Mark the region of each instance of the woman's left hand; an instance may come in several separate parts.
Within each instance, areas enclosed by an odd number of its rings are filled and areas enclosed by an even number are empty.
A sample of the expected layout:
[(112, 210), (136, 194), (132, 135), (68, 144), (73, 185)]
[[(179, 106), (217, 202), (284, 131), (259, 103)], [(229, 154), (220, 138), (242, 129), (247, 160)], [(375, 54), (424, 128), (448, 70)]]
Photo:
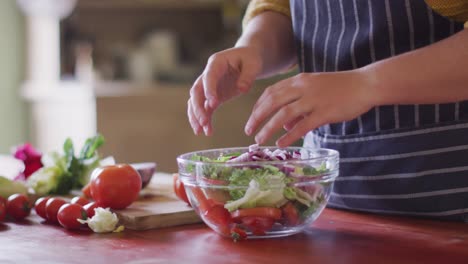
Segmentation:
[(255, 139), (258, 144), (263, 144), (276, 132), (283, 127), (287, 132), (276, 141), (276, 146), (285, 147), (290, 145), (310, 131), (324, 124), (334, 123), (351, 120), (368, 111), (374, 106), (375, 96), (367, 74), (363, 71), (355, 70), (346, 72), (326, 73), (302, 73), (279, 82), (267, 88), (257, 101), (245, 127), (246, 134), (251, 135), (259, 128), (262, 123), (266, 122), (256, 135)]

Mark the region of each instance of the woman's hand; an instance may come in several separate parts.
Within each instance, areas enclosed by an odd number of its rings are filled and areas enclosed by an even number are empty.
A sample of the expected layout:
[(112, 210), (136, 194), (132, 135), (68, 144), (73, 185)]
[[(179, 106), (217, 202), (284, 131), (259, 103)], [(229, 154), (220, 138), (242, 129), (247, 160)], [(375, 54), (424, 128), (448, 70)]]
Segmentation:
[(237, 47), (216, 53), (209, 58), (206, 68), (201, 75), (197, 78), (190, 91), (190, 97), (188, 101), (188, 113), (189, 121), (194, 132), (197, 136), (203, 130), (205, 135), (211, 135), (212, 131), (211, 121), (213, 112), (224, 102), (250, 90), (253, 83), (260, 72), (262, 67), (261, 58), (256, 49), (247, 47)]
[(264, 125), (255, 136), (255, 140), (259, 144), (266, 142), (274, 133), (283, 127), (287, 132), (277, 140), (276, 144), (280, 147), (286, 147), (298, 140), (308, 132), (322, 125), (350, 120), (368, 111), (374, 105), (370, 82), (365, 72), (357, 70), (352, 71), (333, 73), (302, 73), (288, 79), (279, 82), (266, 89), (254, 106), (253, 111), (245, 127), (246, 134), (251, 135), (266, 121)]

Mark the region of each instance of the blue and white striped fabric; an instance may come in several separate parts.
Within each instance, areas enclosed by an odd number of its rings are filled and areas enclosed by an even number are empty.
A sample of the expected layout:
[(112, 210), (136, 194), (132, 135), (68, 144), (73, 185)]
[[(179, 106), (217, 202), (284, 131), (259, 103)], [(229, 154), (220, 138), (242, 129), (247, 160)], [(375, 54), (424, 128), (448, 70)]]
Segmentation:
[[(468, 214), (468, 101), (445, 104), (425, 105), (389, 105), (377, 107), (351, 121), (324, 126), (306, 134), (304, 146), (338, 149), (341, 157), (340, 172), (328, 206), (340, 208), (387, 214), (408, 215), (465, 221)], [(432, 11), (423, 0), (291, 0), (291, 11), (300, 67), (303, 72), (325, 72), (355, 69), (386, 58), (429, 45), (462, 30), (463, 25), (440, 16)]]

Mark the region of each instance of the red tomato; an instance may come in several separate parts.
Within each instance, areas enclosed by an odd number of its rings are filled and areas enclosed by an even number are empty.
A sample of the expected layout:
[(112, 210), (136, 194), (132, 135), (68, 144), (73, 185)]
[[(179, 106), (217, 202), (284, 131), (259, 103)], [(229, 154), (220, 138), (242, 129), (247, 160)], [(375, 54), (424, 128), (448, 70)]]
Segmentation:
[(84, 206), (89, 203), (89, 200), (83, 197), (77, 196), (73, 198), (70, 202), (72, 204), (78, 204), (82, 206)]
[(51, 198), (47, 201), (46, 205), (45, 210), (46, 208), (46, 219), (51, 222), (56, 223), (58, 223), (57, 215), (59, 210), (62, 205), (66, 204), (65, 200), (64, 200), (60, 198)]
[(215, 225), (218, 227), (225, 227), (229, 225), (232, 221), (231, 216), (228, 210), (223, 207), (225, 206), (221, 205), (215, 205), (211, 207), (204, 213), (206, 220)]
[(287, 204), (282, 207), (282, 211), (284, 218), (284, 224), (287, 226), (296, 226), (299, 222), (299, 214), (297, 208), (290, 202), (287, 203)]
[(203, 215), (212, 205), (213, 207), (213, 203), (209, 201), (206, 197), (204, 193), (200, 187), (190, 186), (192, 194), (196, 197), (195, 198), (199, 205), (199, 210)]
[(0, 221), (3, 221), (5, 219), (6, 213), (6, 206), (5, 199), (1, 197), (0, 198)]
[(92, 198), (91, 193), (91, 183), (89, 183), (83, 187), (82, 190), (83, 195), (88, 198)]
[(265, 235), (267, 231), (271, 229), (275, 221), (274, 219), (267, 217), (248, 216), (241, 218), (241, 221), (242, 225), (246, 226), (254, 235)]
[(134, 202), (138, 197), (142, 186), (140, 174), (131, 166), (127, 164), (118, 164), (114, 165), (101, 167), (94, 170), (91, 176), (91, 194), (98, 206), (100, 207), (116, 209), (124, 209)]
[(231, 213), (232, 218), (236, 221), (237, 221), (242, 218), (247, 217), (263, 217), (270, 218), (274, 220), (278, 220), (281, 218), (282, 214), (281, 210), (277, 208), (271, 207), (256, 207), (258, 208), (253, 208), (239, 209)]
[(77, 219), (87, 220), (87, 216), (86, 212), (81, 205), (77, 204), (66, 204), (62, 206), (61, 206), (58, 212), (57, 217), (58, 221), (62, 227), (69, 229), (78, 229), (84, 225), (77, 221)]
[(36, 200), (34, 208), (36, 212), (36, 214), (40, 216), (41, 218), (46, 219), (47, 219), (46, 212), (46, 204), (50, 197), (42, 197), (37, 200)]
[(83, 207), (85, 209), (87, 214), (89, 218), (92, 218), (95, 214), (95, 213), (94, 209), (98, 207), (96, 203), (95, 202), (91, 202), (87, 204)]
[(190, 203), (186, 193), (184, 185), (180, 179), (179, 180), (179, 176), (176, 172), (174, 175), (173, 173), (173, 188), (176, 195), (179, 199), (185, 202), (189, 205), (190, 205)]
[(28, 197), (22, 194), (12, 194), (8, 199), (6, 204), (7, 214), (9, 215), (16, 220), (20, 220), (23, 219), (29, 215), (31, 210), (31, 205)]

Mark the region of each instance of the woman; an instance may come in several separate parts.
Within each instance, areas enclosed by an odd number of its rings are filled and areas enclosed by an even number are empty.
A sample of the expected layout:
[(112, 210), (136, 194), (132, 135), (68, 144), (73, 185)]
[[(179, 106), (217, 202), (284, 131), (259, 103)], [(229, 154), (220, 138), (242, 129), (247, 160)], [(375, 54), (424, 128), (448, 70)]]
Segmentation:
[[(388, 214), (410, 215), (463, 221), (468, 214), (468, 100), (468, 30), (463, 29), (463, 20), (468, 20), (468, 2), (464, 0), (437, 1), (409, 0), (306, 0), (291, 1), (263, 1), (252, 1), (247, 12), (243, 33), (234, 48), (217, 53), (210, 58), (204, 71), (192, 87), (188, 104), (188, 116), (195, 133), (212, 134), (211, 117), (214, 110), (227, 100), (248, 91), (255, 79), (269, 76), (288, 69), (297, 62), (302, 73), (281, 81), (266, 89), (255, 105), (245, 128), (247, 135), (255, 135), (256, 142), (262, 144), (282, 127), (287, 131), (277, 142), (278, 147), (286, 147), (304, 136), (304, 145), (308, 147), (322, 147), (337, 149), (341, 155), (340, 173), (331, 196), (329, 206), (338, 208)], [(445, 13), (450, 18), (439, 15), (433, 8)]]

